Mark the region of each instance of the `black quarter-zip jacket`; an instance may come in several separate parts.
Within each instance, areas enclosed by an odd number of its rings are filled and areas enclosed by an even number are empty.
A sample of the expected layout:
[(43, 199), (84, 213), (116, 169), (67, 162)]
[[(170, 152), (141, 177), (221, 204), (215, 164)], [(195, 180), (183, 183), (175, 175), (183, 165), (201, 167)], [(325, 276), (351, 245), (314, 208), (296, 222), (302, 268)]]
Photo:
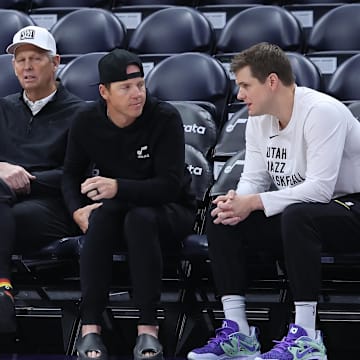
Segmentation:
[(71, 128), (70, 132), (63, 179), (63, 192), (65, 200), (71, 213), (87, 203), (86, 197), (80, 194), (80, 185), (84, 178), (87, 170), (93, 163), (101, 176), (117, 179), (118, 187), (117, 199), (135, 205), (155, 206), (170, 203), (178, 203), (191, 208), (195, 206), (194, 196), (191, 190), (191, 177), (185, 165), (183, 125), (179, 113), (172, 105), (147, 96), (143, 112), (131, 125), (121, 128), (115, 125), (106, 115), (106, 103), (102, 100), (88, 105), (88, 109), (81, 112)]
[(31, 184), (31, 193), (44, 195), (56, 193), (61, 195), (61, 180), (67, 141), (68, 131), (77, 111), (85, 102), (69, 92), (59, 83), (57, 91), (52, 99), (34, 116), (24, 101), (22, 93), (13, 94), (0, 99), (0, 161), (21, 166), (37, 177)]

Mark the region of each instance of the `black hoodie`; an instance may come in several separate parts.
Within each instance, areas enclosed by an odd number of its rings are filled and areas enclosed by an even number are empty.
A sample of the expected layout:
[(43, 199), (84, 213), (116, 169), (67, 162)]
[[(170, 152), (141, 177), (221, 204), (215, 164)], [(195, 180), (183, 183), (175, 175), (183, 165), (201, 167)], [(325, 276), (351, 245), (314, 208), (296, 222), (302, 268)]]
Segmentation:
[(89, 166), (94, 165), (101, 176), (117, 179), (118, 183), (118, 192), (116, 196), (119, 200), (136, 205), (154, 206), (169, 203), (178, 203), (191, 208), (195, 208), (195, 201), (190, 189), (191, 176), (185, 166), (184, 133), (182, 122), (177, 110), (171, 105), (148, 96), (142, 113), (133, 124), (123, 128), (117, 127), (106, 115), (106, 104), (102, 99), (95, 103), (89, 104), (88, 108), (79, 114), (70, 131), (64, 171), (63, 188), (64, 197), (71, 213), (87, 204), (87, 198), (80, 193), (80, 184), (86, 177)]

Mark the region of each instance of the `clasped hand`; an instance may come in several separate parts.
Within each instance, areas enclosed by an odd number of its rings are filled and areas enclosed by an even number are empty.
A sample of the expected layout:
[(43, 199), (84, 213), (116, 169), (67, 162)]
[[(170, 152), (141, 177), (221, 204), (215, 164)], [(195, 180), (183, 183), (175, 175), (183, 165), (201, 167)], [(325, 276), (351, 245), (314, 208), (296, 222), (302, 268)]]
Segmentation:
[(236, 225), (241, 221), (245, 220), (254, 209), (254, 195), (237, 195), (234, 190), (229, 190), (227, 194), (223, 195), (217, 197), (213, 202), (216, 206), (211, 212), (211, 216), (215, 218), (213, 222), (216, 224), (231, 225)]

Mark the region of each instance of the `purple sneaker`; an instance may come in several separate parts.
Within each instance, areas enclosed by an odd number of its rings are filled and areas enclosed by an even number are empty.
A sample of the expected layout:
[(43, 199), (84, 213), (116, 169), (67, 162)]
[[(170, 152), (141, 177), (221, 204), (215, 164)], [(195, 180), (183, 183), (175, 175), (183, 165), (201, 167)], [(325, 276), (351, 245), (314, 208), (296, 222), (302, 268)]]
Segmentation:
[(254, 327), (250, 327), (250, 336), (247, 336), (239, 332), (239, 328), (236, 322), (225, 319), (222, 324), (222, 328), (217, 329), (215, 338), (211, 338), (206, 345), (200, 348), (197, 348), (188, 353), (187, 358), (190, 360), (218, 360), (231, 359), (254, 360), (260, 353), (260, 344), (257, 336), (258, 330)]
[(323, 342), (322, 336), (320, 331), (316, 331), (316, 336), (315, 340), (310, 338), (305, 330), (301, 327), (295, 324), (291, 324), (287, 336), (280, 341), (274, 341), (276, 344), (273, 349), (255, 358), (255, 360), (261, 360), (265, 359), (270, 360), (327, 360), (326, 349)]

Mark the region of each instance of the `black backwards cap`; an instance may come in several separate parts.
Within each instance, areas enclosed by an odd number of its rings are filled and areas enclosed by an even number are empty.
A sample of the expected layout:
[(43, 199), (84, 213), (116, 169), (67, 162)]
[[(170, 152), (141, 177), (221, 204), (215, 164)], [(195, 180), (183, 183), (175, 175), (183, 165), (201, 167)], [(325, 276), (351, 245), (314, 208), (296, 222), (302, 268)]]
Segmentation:
[[(100, 59), (98, 63), (99, 79), (100, 84), (106, 84), (119, 81), (123, 81), (134, 78), (139, 77), (144, 77), (143, 65), (139, 57), (135, 54), (123, 49), (116, 48)], [(136, 65), (140, 68), (140, 72), (135, 72), (127, 75), (127, 67), (132, 64)]]

